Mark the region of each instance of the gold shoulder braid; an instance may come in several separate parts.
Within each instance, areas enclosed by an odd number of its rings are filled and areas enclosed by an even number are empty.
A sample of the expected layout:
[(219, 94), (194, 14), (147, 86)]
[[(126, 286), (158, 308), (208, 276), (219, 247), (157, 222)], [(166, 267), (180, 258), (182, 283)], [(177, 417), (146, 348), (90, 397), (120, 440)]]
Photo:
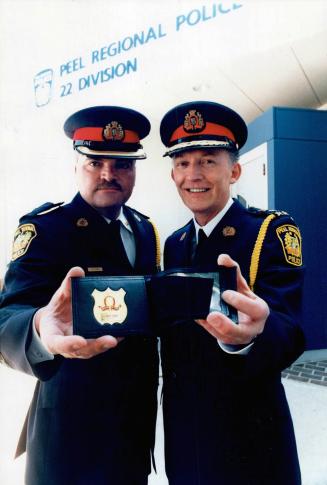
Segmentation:
[(253, 291), (254, 286), (257, 275), (259, 264), (260, 255), (264, 239), (266, 235), (269, 224), (276, 216), (276, 214), (269, 214), (264, 220), (261, 225), (254, 247), (252, 254), (249, 275), (249, 285), (251, 290)]
[(157, 270), (160, 271), (161, 267), (161, 255), (160, 240), (159, 233), (157, 229), (157, 228), (152, 220), (148, 219), (148, 220), (152, 225), (154, 232), (156, 244), (156, 262)]

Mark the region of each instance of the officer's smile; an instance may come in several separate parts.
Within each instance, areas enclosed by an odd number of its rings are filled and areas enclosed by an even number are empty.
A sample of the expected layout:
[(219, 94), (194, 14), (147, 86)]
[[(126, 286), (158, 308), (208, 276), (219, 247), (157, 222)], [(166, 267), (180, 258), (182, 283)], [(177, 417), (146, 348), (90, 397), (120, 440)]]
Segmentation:
[(177, 189), (184, 203), (195, 215), (196, 219), (199, 224), (204, 225), (216, 215), (226, 204), (230, 196), (230, 185), (237, 181), (240, 174), (240, 167), (238, 163), (232, 163), (228, 151), (220, 149), (199, 149), (195, 150), (186, 150), (180, 155), (176, 155), (173, 159), (172, 177), (177, 187)]
[(209, 188), (187, 188), (184, 190), (186, 190), (191, 193), (199, 193), (206, 192), (210, 190)]

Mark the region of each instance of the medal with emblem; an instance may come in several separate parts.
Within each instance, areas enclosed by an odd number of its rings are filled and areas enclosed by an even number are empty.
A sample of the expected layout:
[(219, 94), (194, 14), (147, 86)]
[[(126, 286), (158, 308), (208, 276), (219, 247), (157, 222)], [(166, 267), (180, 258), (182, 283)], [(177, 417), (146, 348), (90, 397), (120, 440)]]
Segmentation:
[(14, 237), (12, 252), (12, 262), (26, 253), (32, 240), (36, 237), (37, 233), (34, 224), (24, 224), (19, 226), (16, 231)]
[(190, 132), (194, 133), (199, 132), (203, 130), (205, 126), (205, 122), (202, 117), (201, 113), (195, 110), (191, 110), (185, 115), (184, 124), (183, 126), (185, 131), (189, 133)]
[(278, 237), (282, 245), (285, 258), (288, 263), (297, 266), (301, 266), (302, 264), (301, 236), (299, 229), (295, 226), (291, 225), (284, 225), (277, 228), (276, 231)]
[(124, 131), (121, 125), (116, 121), (112, 121), (107, 125), (106, 126), (103, 131), (103, 136), (105, 140), (110, 141), (122, 141), (125, 135)]
[(124, 322), (127, 316), (128, 310), (124, 298), (126, 294), (125, 290), (122, 288), (116, 291), (108, 287), (105, 291), (101, 291), (94, 289), (92, 293), (95, 303), (93, 309), (94, 316), (98, 323), (103, 324), (120, 324)]

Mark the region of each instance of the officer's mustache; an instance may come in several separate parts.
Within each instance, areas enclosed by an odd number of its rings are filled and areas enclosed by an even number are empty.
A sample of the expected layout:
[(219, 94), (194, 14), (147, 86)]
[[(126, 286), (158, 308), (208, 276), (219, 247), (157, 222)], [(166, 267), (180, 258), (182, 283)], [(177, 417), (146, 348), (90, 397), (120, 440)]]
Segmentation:
[(123, 190), (120, 184), (114, 180), (109, 182), (104, 182), (98, 185), (97, 184), (96, 190), (109, 189)]

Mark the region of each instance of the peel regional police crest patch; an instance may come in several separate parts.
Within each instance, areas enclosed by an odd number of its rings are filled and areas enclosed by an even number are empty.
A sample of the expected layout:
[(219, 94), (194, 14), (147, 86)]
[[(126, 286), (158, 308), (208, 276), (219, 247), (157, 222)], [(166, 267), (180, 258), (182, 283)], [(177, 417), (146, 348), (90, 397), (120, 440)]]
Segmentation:
[(12, 250), (12, 262), (26, 253), (32, 240), (36, 237), (37, 233), (34, 224), (24, 224), (19, 226), (16, 231), (14, 236), (14, 240)]
[(286, 224), (277, 228), (276, 231), (277, 235), (280, 240), (282, 245), (285, 258), (288, 263), (297, 266), (301, 266), (302, 264), (301, 235), (299, 229), (295, 226)]

